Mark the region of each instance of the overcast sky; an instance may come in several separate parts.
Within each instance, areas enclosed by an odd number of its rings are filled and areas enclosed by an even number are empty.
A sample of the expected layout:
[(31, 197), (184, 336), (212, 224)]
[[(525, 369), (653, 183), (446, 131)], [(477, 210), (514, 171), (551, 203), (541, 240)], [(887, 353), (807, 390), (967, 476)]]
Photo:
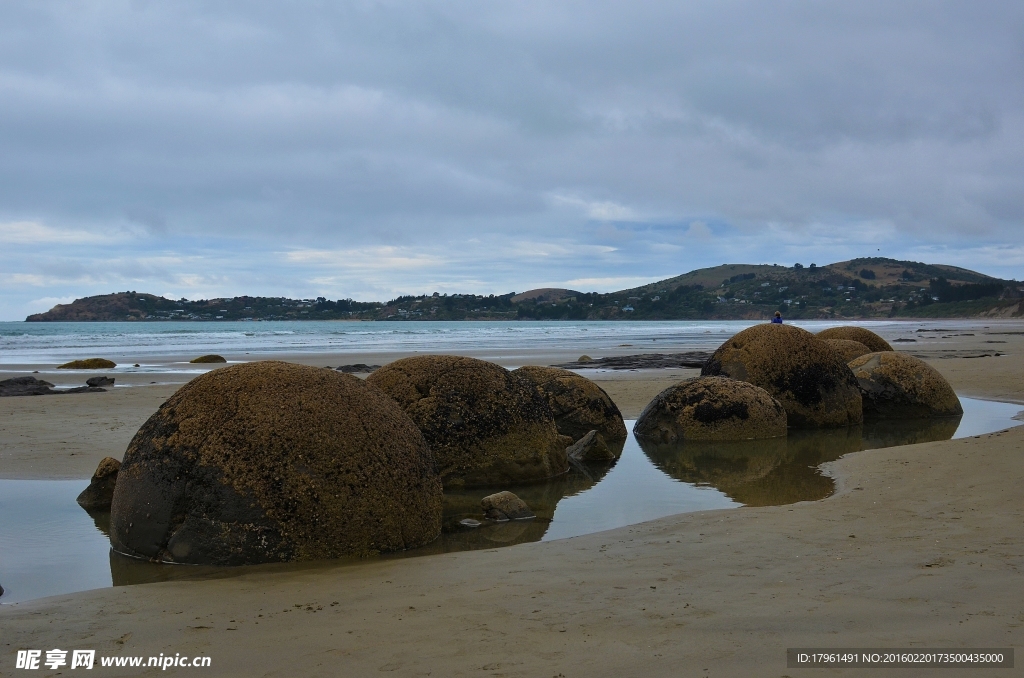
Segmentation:
[(11, 0), (0, 6), (0, 319), (13, 320), (78, 297), (127, 290), (194, 299), (245, 294), (385, 300), (399, 294), (442, 292), (502, 293), (546, 286), (605, 291), (629, 287), (718, 263), (823, 263), (876, 255), (967, 267), (1001, 277), (1024, 277), (1024, 2), (732, 2), (529, 1), (501, 2), (196, 2)]

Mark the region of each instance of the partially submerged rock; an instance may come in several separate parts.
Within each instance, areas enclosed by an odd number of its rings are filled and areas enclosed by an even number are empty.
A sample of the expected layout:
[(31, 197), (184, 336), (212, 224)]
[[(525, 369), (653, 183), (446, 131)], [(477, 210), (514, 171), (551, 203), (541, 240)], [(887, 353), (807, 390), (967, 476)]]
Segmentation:
[(638, 438), (660, 443), (671, 443), (682, 440), (741, 440), (771, 438), (787, 435), (787, 414), (782, 404), (764, 389), (749, 383), (724, 377), (712, 376), (689, 380), (665, 389), (652, 400), (640, 415), (634, 427), (634, 433)]
[(963, 414), (962, 406), (953, 389), (940, 373), (922, 360), (904, 353), (887, 351), (867, 354), (852, 361), (850, 365), (862, 392), (865, 419), (902, 419), (958, 416)]
[(164, 562), (234, 565), (279, 561), (310, 560), (402, 550), (426, 544), (440, 534), (442, 490), (428, 446), (413, 422), (392, 399), (357, 378), (314, 367), (270, 361), (236, 365), (208, 372), (180, 388), (141, 428), (128, 446), (116, 485), (111, 511), (111, 542), (115, 551)]
[(89, 358), (91, 359), (75, 360), (58, 366), (57, 369), (111, 369), (116, 367), (116, 363), (107, 359), (99, 358)]
[(628, 435), (620, 411), (604, 390), (591, 380), (567, 370), (553, 367), (523, 366), (512, 373), (527, 379), (538, 387), (550, 406), (559, 433), (568, 436), (573, 440), (578, 440), (592, 430), (596, 430), (606, 443), (624, 441)]
[(839, 339), (855, 341), (867, 346), (871, 352), (892, 351), (893, 349), (890, 344), (877, 334), (861, 327), (853, 326), (842, 326), (827, 329), (817, 333), (817, 337), (822, 340), (831, 339)]
[(792, 427), (837, 427), (860, 423), (862, 419), (861, 397), (857, 382), (843, 358), (820, 339), (805, 330), (789, 325), (767, 323), (754, 326), (736, 334), (715, 351), (702, 370), (702, 376), (725, 376), (754, 384), (764, 389), (781, 402), (787, 413), (788, 425)]
[(488, 519), (498, 521), (527, 519), (536, 517), (526, 504), (514, 493), (507, 491), (503, 491), (484, 497), (481, 501), (481, 505)]
[(848, 362), (859, 356), (872, 352), (872, 350), (865, 345), (857, 341), (845, 339), (824, 339), (823, 341), (840, 355)]
[(93, 475), (89, 485), (77, 498), (77, 503), (87, 510), (110, 510), (118, 474), (122, 463), (111, 457), (106, 457), (101, 461)]
[(604, 462), (618, 459), (624, 446), (622, 441), (609, 447), (608, 443), (597, 430), (591, 430), (565, 450), (569, 459), (580, 462)]
[(115, 382), (115, 378), (106, 376), (98, 376), (87, 379), (86, 384), (90, 387), (94, 387), (113, 386)]
[(566, 472), (568, 465), (565, 449), (573, 440), (558, 433), (549, 405), (539, 390), (531, 383), (495, 364), (460, 356), (420, 356), (403, 359), (386, 365), (369, 376), (366, 380), (392, 397), (409, 415), (423, 433), (436, 460), (438, 470), (445, 487), (515, 484), (548, 478)]
[(224, 357), (216, 354), (208, 354), (193, 359), (189, 361), (192, 364), (205, 364), (226, 363), (227, 361)]

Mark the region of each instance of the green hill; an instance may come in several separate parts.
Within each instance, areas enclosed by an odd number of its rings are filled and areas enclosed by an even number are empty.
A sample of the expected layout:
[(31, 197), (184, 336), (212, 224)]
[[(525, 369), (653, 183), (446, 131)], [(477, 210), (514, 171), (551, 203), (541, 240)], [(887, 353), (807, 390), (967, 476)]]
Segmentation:
[(824, 265), (795, 266), (728, 264), (694, 271), (642, 286), (610, 293), (591, 293), (549, 288), (500, 295), (444, 294), (402, 296), (384, 303), (344, 300), (243, 297), (195, 301), (177, 300), (132, 292), (89, 297), (28, 317), (28, 321), (281, 320), (495, 320), (528, 319), (567, 320), (632, 319), (764, 319), (779, 309), (788, 319), (916, 317), (950, 318), (963, 317), (1018, 317), (1024, 314), (1024, 285), (1016, 281), (999, 279), (958, 267), (879, 258), (864, 258)]

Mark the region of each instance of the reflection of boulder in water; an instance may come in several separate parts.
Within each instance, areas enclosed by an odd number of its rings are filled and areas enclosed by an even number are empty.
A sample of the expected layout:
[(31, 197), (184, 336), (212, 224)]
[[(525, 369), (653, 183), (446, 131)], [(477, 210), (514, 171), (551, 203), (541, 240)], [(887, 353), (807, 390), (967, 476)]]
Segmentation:
[[(525, 502), (536, 515), (536, 519), (498, 523), (485, 520), (480, 499), (494, 492), (496, 488), (449, 488), (444, 492), (442, 535), (437, 541), (404, 554), (410, 556), (490, 548), (500, 545), (509, 545), (540, 540), (546, 532), (560, 499), (578, 494), (596, 485), (614, 466), (614, 462), (582, 464), (574, 461), (566, 474), (543, 482), (515, 487), (515, 494)], [(459, 525), (459, 520), (470, 518), (484, 522), (480, 528), (469, 528)]]
[(652, 445), (641, 443), (642, 449), (656, 465), (674, 478), (682, 481), (713, 486), (736, 501), (749, 506), (780, 505), (825, 498), (834, 491), (834, 483), (817, 469), (818, 465), (861, 448), (860, 427), (850, 427), (839, 429), (790, 431), (790, 437), (755, 441), (709, 442), (688, 442), (672, 445)]
[(863, 425), (863, 450), (947, 440), (953, 437), (961, 421), (961, 417), (945, 417), (932, 419), (890, 420), (882, 422), (873, 422)]

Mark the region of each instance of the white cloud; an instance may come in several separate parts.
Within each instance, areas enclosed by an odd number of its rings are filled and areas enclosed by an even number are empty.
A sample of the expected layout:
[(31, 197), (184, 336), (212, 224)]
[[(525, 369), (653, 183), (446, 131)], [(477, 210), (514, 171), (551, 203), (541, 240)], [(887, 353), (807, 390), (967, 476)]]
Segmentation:
[(20, 245), (38, 245), (49, 244), (66, 245), (88, 243), (102, 243), (115, 241), (115, 237), (108, 234), (100, 234), (83, 230), (55, 228), (36, 221), (10, 221), (0, 223), (0, 243)]

